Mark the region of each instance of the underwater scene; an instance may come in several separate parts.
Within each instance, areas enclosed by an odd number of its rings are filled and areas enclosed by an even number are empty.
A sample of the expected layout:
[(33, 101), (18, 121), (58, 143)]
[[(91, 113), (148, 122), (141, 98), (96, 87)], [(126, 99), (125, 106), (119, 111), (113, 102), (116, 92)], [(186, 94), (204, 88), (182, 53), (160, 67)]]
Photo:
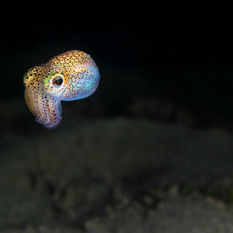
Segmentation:
[(233, 233), (233, 47), (233, 39), (231, 33), (231, 13), (214, 5), (180, 5), (175, 1), (169, 1), (165, 4), (124, 7), (115, 5), (99, 9), (89, 6), (86, 10), (70, 9), (66, 1), (57, 1), (57, 7), (52, 11), (48, 8), (6, 8), (1, 16), (1, 51), (0, 134), (0, 232), (7, 233), (211, 233)]

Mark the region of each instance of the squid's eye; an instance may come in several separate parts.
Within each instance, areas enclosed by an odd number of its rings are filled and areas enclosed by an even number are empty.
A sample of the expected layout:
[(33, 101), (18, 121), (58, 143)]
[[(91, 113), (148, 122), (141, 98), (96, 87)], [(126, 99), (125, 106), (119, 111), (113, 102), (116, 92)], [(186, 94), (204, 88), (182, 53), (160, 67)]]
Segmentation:
[(63, 76), (61, 75), (59, 75), (55, 77), (52, 82), (54, 87), (58, 88), (62, 85), (63, 81)]

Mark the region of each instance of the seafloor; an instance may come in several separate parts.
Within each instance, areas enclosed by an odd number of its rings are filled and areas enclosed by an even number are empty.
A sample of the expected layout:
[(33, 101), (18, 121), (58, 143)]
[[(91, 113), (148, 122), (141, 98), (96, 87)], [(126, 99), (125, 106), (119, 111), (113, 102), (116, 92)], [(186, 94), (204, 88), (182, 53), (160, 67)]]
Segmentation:
[[(0, 232), (12, 233), (132, 233), (233, 233), (233, 174), (232, 170), (233, 158), (233, 138), (231, 132), (224, 127), (196, 128), (186, 124), (193, 120), (186, 116), (183, 121), (163, 122), (140, 116), (136, 117), (119, 116), (104, 118), (100, 111), (94, 111), (96, 105), (89, 101), (67, 103), (63, 105), (64, 115), (62, 124), (54, 130), (48, 130), (34, 122), (23, 101), (10, 101), (1, 103), (1, 117), (0, 194)], [(140, 109), (140, 102), (132, 109)]]

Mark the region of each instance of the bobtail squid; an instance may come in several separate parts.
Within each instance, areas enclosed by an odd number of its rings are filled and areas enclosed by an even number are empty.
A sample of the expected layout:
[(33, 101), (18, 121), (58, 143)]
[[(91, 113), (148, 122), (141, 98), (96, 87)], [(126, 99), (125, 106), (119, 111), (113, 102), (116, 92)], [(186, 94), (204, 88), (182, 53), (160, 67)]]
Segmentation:
[(62, 113), (61, 106), (61, 101), (71, 101), (85, 98), (94, 93), (98, 86), (100, 77), (98, 69), (94, 61), (87, 53), (76, 50), (72, 50), (56, 56), (51, 59), (44, 65), (34, 67), (28, 70), (24, 76), (25, 94), (25, 99), (29, 109), (36, 118), (36, 121), (48, 128), (53, 128), (57, 126), (62, 119), (61, 114)]

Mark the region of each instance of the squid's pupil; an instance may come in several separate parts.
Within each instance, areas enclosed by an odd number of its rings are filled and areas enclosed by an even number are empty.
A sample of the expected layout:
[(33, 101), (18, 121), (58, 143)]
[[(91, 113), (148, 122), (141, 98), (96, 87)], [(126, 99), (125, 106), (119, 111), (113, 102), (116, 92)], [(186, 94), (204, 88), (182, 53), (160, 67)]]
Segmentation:
[(63, 82), (63, 78), (58, 76), (59, 77), (54, 78), (53, 83), (53, 85), (58, 86), (60, 86)]

